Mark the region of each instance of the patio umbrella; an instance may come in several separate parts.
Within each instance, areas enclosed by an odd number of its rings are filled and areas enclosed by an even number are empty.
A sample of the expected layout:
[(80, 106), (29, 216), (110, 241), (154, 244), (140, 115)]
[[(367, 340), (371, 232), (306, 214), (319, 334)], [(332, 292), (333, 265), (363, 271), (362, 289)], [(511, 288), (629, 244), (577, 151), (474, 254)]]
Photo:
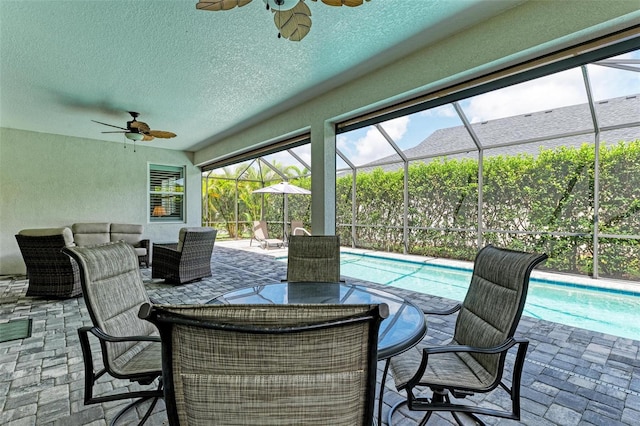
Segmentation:
[(252, 191), (254, 193), (264, 193), (283, 194), (283, 239), (285, 239), (286, 233), (287, 213), (288, 213), (285, 209), (285, 199), (287, 194), (300, 194), (307, 195), (311, 194), (311, 191), (294, 185), (287, 182), (280, 182), (280, 183), (259, 189)]

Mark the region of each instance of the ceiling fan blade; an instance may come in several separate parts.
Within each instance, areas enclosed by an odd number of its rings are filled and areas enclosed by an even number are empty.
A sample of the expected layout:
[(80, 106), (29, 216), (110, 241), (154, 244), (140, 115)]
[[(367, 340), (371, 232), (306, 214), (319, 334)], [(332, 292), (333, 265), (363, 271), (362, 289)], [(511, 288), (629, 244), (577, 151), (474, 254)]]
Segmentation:
[[(362, 5), (364, 0), (320, 0), (324, 3), (330, 6), (343, 6), (354, 7)], [(314, 0), (312, 1), (316, 1), (318, 0)], [(365, 1), (369, 1), (371, 0), (367, 0)]]
[(148, 131), (150, 132), (145, 132), (145, 135), (149, 135), (157, 138), (161, 138), (165, 139), (172, 138), (177, 136), (176, 134), (171, 132), (166, 131), (152, 130)]
[(113, 125), (106, 123), (100, 122), (95, 120), (91, 120), (91, 121), (104, 125), (111, 127), (112, 127), (120, 129), (127, 131), (129, 129), (114, 125)]
[(131, 120), (133, 121), (128, 122), (128, 127), (132, 129), (136, 129), (141, 133), (147, 133), (150, 131), (150, 127), (146, 123), (135, 120)]
[(129, 130), (124, 130), (122, 131), (104, 131), (100, 133), (127, 133), (128, 131)]
[(308, 6), (301, 0), (296, 6), (289, 10), (283, 11), (277, 11), (272, 9), (274, 12), (274, 21), (275, 25), (279, 30), (281, 36), (292, 41), (300, 41), (309, 33), (312, 23), (310, 18), (311, 12)]
[(214, 11), (227, 10), (232, 9), (236, 7), (240, 7), (244, 6), (253, 0), (210, 0), (208, 1), (200, 1), (196, 4), (196, 8), (200, 10)]
[(144, 134), (144, 136), (142, 140), (143, 141), (150, 141), (154, 139), (155, 139), (154, 136), (148, 134)]

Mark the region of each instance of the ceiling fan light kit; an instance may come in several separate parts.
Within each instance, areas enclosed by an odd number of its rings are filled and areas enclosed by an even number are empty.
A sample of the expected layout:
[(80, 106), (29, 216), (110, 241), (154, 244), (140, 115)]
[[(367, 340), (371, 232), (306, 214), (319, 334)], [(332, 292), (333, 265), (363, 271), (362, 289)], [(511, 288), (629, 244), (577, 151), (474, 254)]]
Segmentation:
[(140, 141), (144, 139), (144, 135), (140, 133), (132, 132), (126, 132), (124, 134), (127, 139), (135, 141)]
[[(300, 41), (309, 33), (311, 26), (311, 11), (303, 0), (262, 0), (266, 5), (267, 10), (271, 10), (274, 14), (274, 23), (279, 32), (278, 38), (283, 37), (291, 41)], [(245, 6), (253, 0), (209, 0), (207, 1), (200, 1), (195, 5), (198, 10), (214, 11), (229, 10), (238, 7)], [(362, 5), (366, 1), (371, 0), (320, 0), (325, 4), (331, 6), (343, 6), (354, 7)], [(318, 0), (310, 0), (315, 2)]]
[(277, 11), (284, 11), (289, 10), (296, 6), (299, 0), (263, 0), (266, 5), (268, 10), (271, 9)]

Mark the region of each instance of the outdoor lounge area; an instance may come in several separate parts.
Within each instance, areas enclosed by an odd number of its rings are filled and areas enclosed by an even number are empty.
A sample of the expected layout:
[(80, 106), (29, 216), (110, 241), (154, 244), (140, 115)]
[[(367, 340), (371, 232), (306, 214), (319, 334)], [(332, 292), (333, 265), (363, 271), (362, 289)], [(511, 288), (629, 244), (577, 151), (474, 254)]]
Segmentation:
[[(257, 302), (321, 300), (345, 306), (344, 291), (354, 298), (353, 318), (333, 316), (327, 322), (371, 321), (360, 359), (340, 374), (353, 380), (365, 371), (368, 385), (377, 367), (378, 393), (365, 384), (353, 399), (364, 400), (361, 419), (369, 425), (375, 399), (382, 424), (403, 399), (391, 423), (398, 426), (420, 424), (422, 416), (409, 408), (439, 409), (449, 395), (509, 413), (511, 421), (479, 415), (490, 424), (571, 425), (636, 425), (640, 416), (640, 328), (631, 327), (637, 305), (607, 307), (629, 333), (625, 338), (551, 322), (523, 307), (530, 271), (574, 276), (604, 288), (612, 279), (624, 283), (605, 290), (640, 296), (640, 15), (638, 0), (314, 0), (98, 1), (0, 0), (0, 426), (137, 424), (151, 413), (146, 425), (176, 425), (176, 406), (208, 414), (199, 395), (232, 397), (227, 387), (203, 379), (207, 392), (192, 391), (189, 404), (169, 385), (167, 401), (146, 402), (119, 418), (129, 401), (87, 396), (124, 389), (158, 400), (169, 373), (167, 339), (161, 339), (152, 323), (170, 311), (152, 304), (199, 305), (245, 301), (252, 320), (262, 315)], [(468, 282), (481, 283), (448, 316), (422, 313), (451, 308), (454, 298), (386, 280), (387, 285), (373, 283), (377, 268), (346, 274), (335, 247), (394, 255), (402, 262), (412, 256), (472, 264), (489, 245), (499, 249)], [(213, 324), (240, 333), (273, 335), (325, 328), (326, 324), (304, 324), (304, 308), (287, 317), (293, 324)], [(250, 396), (233, 400), (268, 409), (281, 386), (270, 379), (241, 386)], [(330, 394), (308, 417), (317, 426), (337, 397), (303, 374), (294, 383), (317, 395)], [(199, 352), (191, 366), (212, 365), (211, 354), (242, 346), (195, 338), (189, 337)], [(298, 239), (331, 240), (325, 257), (316, 250), (298, 250), (298, 269), (283, 262)], [(416, 344), (464, 342), (442, 361)], [(302, 350), (282, 343), (277, 356), (261, 341), (254, 352), (294, 361)], [(513, 273), (501, 249), (532, 257)], [(44, 230), (56, 230), (44, 257), (41, 244), (25, 245)], [(521, 376), (521, 398), (485, 391), (504, 390)], [(428, 424), (453, 425), (450, 414), (435, 412)], [(406, 363), (389, 361), (415, 347), (418, 356)], [(75, 232), (101, 236), (83, 248)], [(330, 426), (351, 426), (352, 410)], [(178, 319), (197, 328), (209, 319)], [(322, 379), (323, 386), (340, 388), (343, 381)], [(289, 289), (288, 276), (309, 285)], [(228, 423), (245, 426), (231, 413)], [(316, 294), (321, 279), (332, 281)], [(131, 328), (138, 339), (122, 338)], [(406, 281), (418, 279), (403, 269)]]
[[(640, 415), (640, 342), (535, 319), (524, 316), (515, 335), (531, 340), (524, 367), (522, 389), (522, 418), (519, 424), (542, 425), (635, 425)], [(11, 319), (28, 318), (32, 320), (31, 337), (0, 343), (0, 389), (2, 389), (0, 423), (10, 426), (40, 424), (65, 425), (106, 425), (125, 403), (108, 403), (85, 406), (82, 401), (83, 389), (82, 355), (76, 329), (90, 322), (82, 297), (63, 300), (50, 300), (25, 296), (26, 282), (24, 278), (3, 276), (0, 280), (0, 316)], [(266, 252), (243, 241), (216, 243), (211, 264), (214, 275), (201, 281), (177, 287), (151, 279), (149, 269), (141, 269), (150, 298), (160, 303), (185, 304), (206, 302), (232, 289), (278, 282), (286, 275), (286, 263), (275, 259), (276, 250)], [(427, 341), (440, 343), (451, 339), (452, 320), (429, 317)], [(388, 291), (407, 297), (424, 309), (441, 309), (451, 301), (398, 289), (383, 288)], [(402, 397), (396, 393), (392, 380), (388, 380), (385, 391), (383, 425), (389, 408)], [(159, 402), (146, 425), (168, 425), (163, 402)], [(402, 420), (411, 415), (405, 407), (394, 415), (394, 425), (414, 424), (414, 420)], [(436, 414), (428, 424), (452, 425), (452, 417)], [(115, 380), (99, 385), (102, 391), (122, 386)], [(346, 276), (346, 283), (359, 283), (374, 287), (381, 287)], [(127, 424), (136, 424), (131, 411), (121, 420)], [(491, 402), (497, 406), (504, 406), (510, 402), (498, 399)], [(517, 424), (512, 421), (500, 420), (498, 424)], [(378, 381), (383, 363), (378, 362)], [(507, 358), (507, 369), (511, 368), (512, 359)], [(476, 396), (474, 402), (482, 400)]]

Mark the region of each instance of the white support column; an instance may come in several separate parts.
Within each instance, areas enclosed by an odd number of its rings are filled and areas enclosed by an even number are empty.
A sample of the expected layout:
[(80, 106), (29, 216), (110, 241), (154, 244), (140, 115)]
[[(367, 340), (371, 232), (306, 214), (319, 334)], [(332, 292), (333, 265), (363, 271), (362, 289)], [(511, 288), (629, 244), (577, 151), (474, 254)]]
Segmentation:
[(335, 192), (336, 178), (336, 150), (335, 127), (333, 123), (325, 122), (316, 122), (311, 125), (311, 167), (312, 173), (311, 192), (311, 232), (315, 235), (335, 235), (336, 229), (336, 196)]

